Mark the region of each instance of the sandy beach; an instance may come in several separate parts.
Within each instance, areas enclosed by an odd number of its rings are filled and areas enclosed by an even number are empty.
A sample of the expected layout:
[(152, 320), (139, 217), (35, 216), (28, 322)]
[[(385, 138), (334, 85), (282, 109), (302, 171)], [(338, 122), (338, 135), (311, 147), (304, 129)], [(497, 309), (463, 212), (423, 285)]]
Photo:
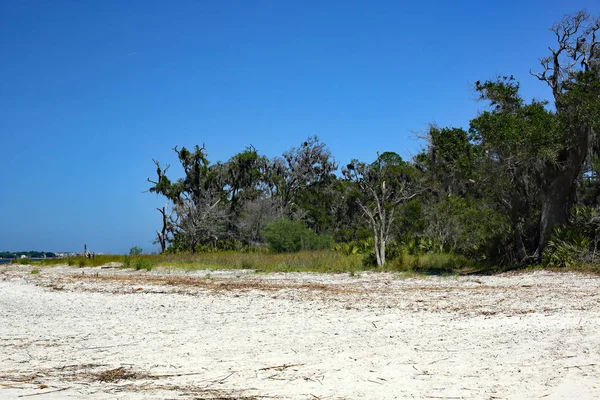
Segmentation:
[(493, 276), (404, 278), (397, 274), (366, 272), (356, 276), (344, 274), (257, 274), (250, 271), (205, 271), (187, 272), (165, 269), (143, 272), (114, 268), (43, 267), (36, 275), (29, 266), (0, 265), (0, 398), (67, 399), (547, 399), (600, 399), (600, 277), (568, 273), (533, 272)]

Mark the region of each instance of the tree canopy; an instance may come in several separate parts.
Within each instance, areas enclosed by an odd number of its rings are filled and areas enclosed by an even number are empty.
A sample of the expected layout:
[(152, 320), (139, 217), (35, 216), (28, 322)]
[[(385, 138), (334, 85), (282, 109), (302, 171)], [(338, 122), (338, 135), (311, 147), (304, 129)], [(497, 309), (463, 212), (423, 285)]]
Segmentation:
[(557, 41), (540, 60), (541, 70), (530, 74), (547, 85), (553, 102), (523, 99), (518, 82), (510, 75), (475, 82), (474, 91), (485, 108), (465, 128), (430, 126), (425, 133), (426, 144), (413, 158), (404, 161), (394, 149), (387, 149), (367, 161), (353, 160), (341, 169), (326, 145), (316, 137), (311, 137), (277, 157), (269, 159), (250, 145), (224, 162), (211, 163), (205, 146), (174, 148), (184, 175), (177, 179), (168, 178), (169, 164), (164, 167), (155, 159), (156, 177), (147, 179), (151, 184), (149, 191), (165, 197), (166, 205), (159, 209), (163, 227), (156, 232), (162, 251), (212, 251), (219, 249), (277, 248), (292, 251), (304, 248), (304, 243), (367, 243), (360, 248), (369, 248), (377, 265), (381, 266), (404, 252), (439, 252), (459, 254), (483, 265), (520, 265), (538, 263), (560, 265), (562, 261), (598, 262), (597, 250), (600, 208), (600, 20), (582, 11), (568, 16), (551, 27)]

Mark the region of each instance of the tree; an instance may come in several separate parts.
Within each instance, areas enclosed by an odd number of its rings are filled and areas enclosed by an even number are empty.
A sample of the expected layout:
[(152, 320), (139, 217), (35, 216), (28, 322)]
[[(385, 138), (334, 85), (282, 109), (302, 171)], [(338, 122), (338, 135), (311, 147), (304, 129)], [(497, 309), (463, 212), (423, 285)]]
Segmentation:
[(331, 175), (337, 168), (337, 164), (324, 143), (320, 142), (316, 136), (308, 138), (300, 147), (291, 149), (283, 154), (283, 158), (275, 158), (270, 165), (270, 179), (275, 190), (275, 194), (278, 199), (285, 214), (289, 216), (294, 212), (294, 203), (301, 191), (306, 189), (314, 185), (318, 185), (331, 179)]
[(598, 84), (600, 77), (600, 18), (593, 18), (583, 10), (572, 15), (568, 15), (560, 22), (552, 26), (551, 30), (556, 36), (557, 46), (550, 49), (551, 54), (541, 59), (542, 72), (532, 74), (551, 88), (557, 115), (560, 119), (564, 143), (557, 153), (555, 160), (547, 161), (544, 166), (541, 199), (542, 203), (539, 232), (540, 237), (536, 255), (540, 260), (551, 228), (567, 222), (570, 209), (574, 201), (576, 181), (588, 156), (590, 148), (597, 148), (599, 125), (598, 115), (600, 107), (599, 101), (600, 91)]
[(165, 206), (156, 209), (161, 214), (162, 228), (156, 231), (157, 236), (155, 242), (160, 244), (161, 248), (161, 252), (164, 252), (171, 241), (174, 232), (173, 213), (173, 209), (169, 210), (169, 202), (173, 200), (176, 197), (173, 192), (173, 186), (170, 180), (167, 178), (166, 173), (170, 167), (169, 163), (164, 169), (161, 166), (159, 161), (152, 159), (157, 168), (157, 180), (154, 181), (149, 178), (146, 180), (154, 185), (148, 191), (150, 192), (164, 195), (167, 199)]
[(429, 143), (425, 153), (419, 154), (416, 158), (417, 166), (422, 170), (427, 171), (428, 183), (433, 189), (444, 195), (453, 195), (466, 193), (469, 187), (473, 185), (478, 178), (478, 168), (481, 157), (481, 148), (473, 142), (473, 136), (460, 128), (441, 128), (431, 125), (424, 139)]
[(141, 255), (143, 251), (141, 247), (137, 246), (133, 246), (135, 247), (130, 248), (129, 255), (132, 256), (137, 256)]
[(418, 195), (413, 179), (414, 169), (403, 161), (400, 156), (392, 152), (385, 152), (377, 157), (374, 163), (369, 164), (353, 160), (342, 171), (344, 176), (347, 180), (356, 183), (361, 195), (358, 199), (358, 203), (373, 233), (375, 252), (378, 266), (383, 266), (386, 261), (386, 245), (390, 237), (391, 227), (394, 222), (399, 205), (412, 199)]
[[(176, 146), (174, 150), (177, 154), (185, 175), (173, 183), (166, 175), (169, 165), (162, 170), (159, 161), (153, 160), (157, 168), (157, 181), (147, 180), (155, 186), (150, 187), (149, 192), (164, 195), (167, 199), (167, 206), (156, 209), (161, 213), (163, 222), (162, 230), (157, 231), (157, 240), (164, 251), (168, 242), (175, 240), (184, 244), (193, 253), (198, 244), (214, 243), (228, 235), (227, 224), (229, 220), (229, 212), (221, 206), (233, 189), (226, 181), (227, 174), (224, 165), (219, 163), (211, 165), (207, 157), (206, 147), (196, 145), (194, 151), (190, 151), (183, 146), (180, 151)], [(173, 203), (171, 212), (168, 211), (169, 201)]]
[(526, 105), (519, 93), (519, 84), (511, 77), (500, 77), (495, 81), (477, 82), (476, 87), (481, 99), (489, 102), (492, 108), (483, 112), (476, 118), (471, 121), (471, 134), (473, 139), (481, 149), (483, 155), (480, 175), (488, 178), (478, 181), (485, 195), (497, 209), (507, 216), (511, 222), (514, 244), (516, 262), (526, 263), (536, 259), (535, 251), (537, 247), (536, 235), (539, 228), (539, 213), (544, 169), (547, 164), (554, 162), (556, 153), (560, 147), (561, 142), (556, 115), (545, 108), (546, 103), (534, 101)]
[(225, 165), (225, 169), (227, 184), (230, 190), (230, 203), (231, 211), (238, 214), (244, 206), (244, 202), (254, 200), (263, 195), (263, 188), (261, 184), (264, 180), (268, 164), (268, 160), (264, 156), (260, 156), (253, 146), (249, 146), (243, 151), (233, 156)]
[(175, 205), (175, 210), (179, 218), (178, 229), (178, 234), (187, 246), (191, 254), (196, 252), (196, 245), (210, 243), (215, 247), (217, 241), (226, 237), (230, 213), (229, 214), (225, 207), (221, 206), (219, 201), (215, 202), (211, 195), (207, 195), (203, 198), (199, 198), (194, 201), (187, 198)]

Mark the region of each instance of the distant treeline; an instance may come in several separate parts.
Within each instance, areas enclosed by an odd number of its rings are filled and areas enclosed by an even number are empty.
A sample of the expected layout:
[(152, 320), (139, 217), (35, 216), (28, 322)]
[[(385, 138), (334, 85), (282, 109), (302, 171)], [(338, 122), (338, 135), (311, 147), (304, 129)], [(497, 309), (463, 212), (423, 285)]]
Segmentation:
[(15, 258), (19, 258), (24, 255), (28, 258), (49, 258), (56, 257), (56, 254), (52, 252), (30, 251), (14, 252), (8, 252), (0, 252), (0, 258), (11, 259)]
[[(548, 86), (553, 103), (522, 98), (519, 84), (511, 75), (474, 83), (475, 94), (485, 107), (465, 128), (432, 126), (421, 134), (426, 144), (410, 159), (404, 160), (391, 148), (373, 155), (374, 160), (354, 160), (340, 166), (325, 144), (312, 137), (278, 157), (268, 158), (251, 145), (225, 162), (210, 162), (206, 147), (174, 148), (184, 175), (174, 178), (168, 166), (155, 160), (156, 176), (147, 180), (152, 184), (148, 191), (165, 197), (165, 206), (158, 208), (161, 222), (155, 236), (163, 253), (188, 253), (228, 250), (281, 253), (328, 248), (350, 254), (364, 254), (364, 265), (404, 264), (409, 257), (417, 257), (419, 265), (426, 257), (457, 256), (484, 267), (542, 264), (551, 267), (568, 267), (582, 265), (600, 265), (600, 19), (582, 11), (566, 17), (551, 28), (558, 41), (533, 75)], [(366, 131), (365, 141), (373, 139)], [(387, 143), (378, 143), (383, 151)]]

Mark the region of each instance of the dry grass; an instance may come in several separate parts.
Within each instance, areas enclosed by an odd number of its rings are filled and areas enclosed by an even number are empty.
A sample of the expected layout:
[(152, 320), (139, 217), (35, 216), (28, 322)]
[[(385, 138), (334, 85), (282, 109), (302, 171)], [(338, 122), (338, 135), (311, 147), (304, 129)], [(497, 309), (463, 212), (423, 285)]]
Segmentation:
[(274, 282), (258, 279), (240, 279), (224, 278), (220, 279), (203, 277), (152, 275), (144, 275), (138, 274), (132, 275), (104, 274), (96, 276), (92, 275), (72, 274), (69, 278), (74, 281), (79, 281), (83, 280), (93, 282), (112, 282), (124, 284), (134, 288), (134, 292), (143, 290), (139, 285), (183, 287), (193, 287), (216, 292), (257, 290), (266, 291), (279, 291), (284, 289), (311, 290), (326, 292), (343, 293), (356, 293), (362, 291), (344, 285), (324, 284), (308, 282), (304, 283), (300, 282)]
[(120, 368), (111, 369), (95, 374), (96, 381), (105, 382), (117, 382), (121, 380), (137, 379), (138, 375), (134, 372), (127, 369), (123, 367), (118, 367)]
[(150, 269), (157, 266), (168, 266), (185, 270), (216, 269), (240, 269), (253, 270), (259, 272), (313, 272), (336, 273), (364, 270), (362, 266), (362, 257), (358, 255), (347, 255), (329, 250), (321, 250), (319, 251), (304, 251), (295, 253), (275, 254), (263, 252), (244, 252), (226, 251), (206, 253), (190, 254), (160, 255), (125, 256), (115, 255), (104, 255), (89, 259), (82, 257), (59, 259), (50, 259), (33, 262), (37, 265), (67, 265), (77, 267), (101, 266), (115, 263), (122, 266), (140, 269)]

